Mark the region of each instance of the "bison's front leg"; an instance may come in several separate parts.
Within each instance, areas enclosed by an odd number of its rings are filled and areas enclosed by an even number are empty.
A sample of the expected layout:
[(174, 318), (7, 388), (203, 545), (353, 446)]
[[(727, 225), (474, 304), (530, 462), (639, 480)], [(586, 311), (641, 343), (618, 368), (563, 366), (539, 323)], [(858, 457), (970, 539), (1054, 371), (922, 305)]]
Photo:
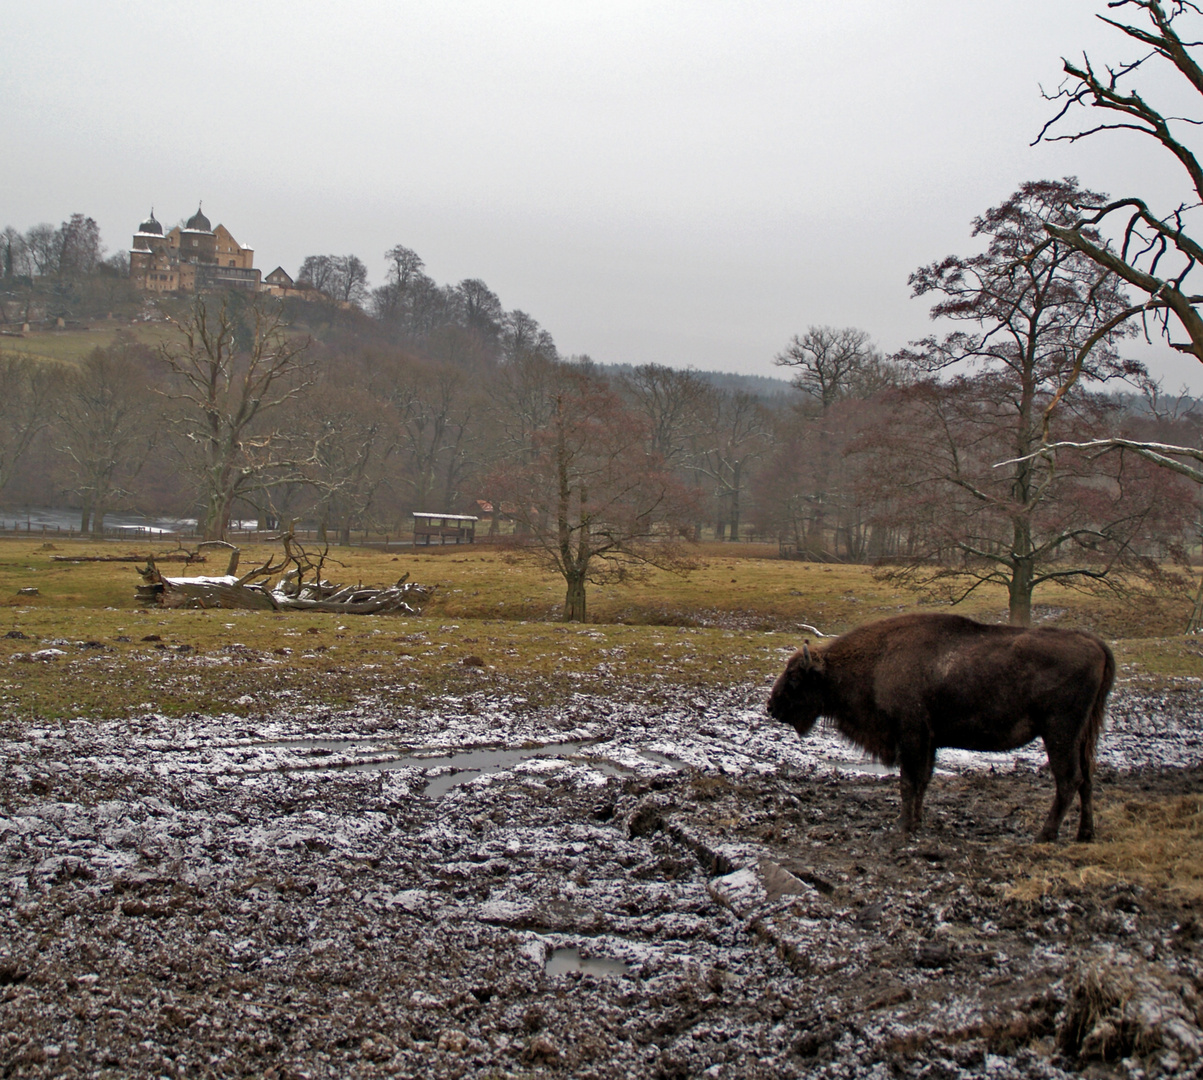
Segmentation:
[(904, 833), (912, 833), (918, 830), (921, 823), (924, 797), (934, 769), (935, 747), (923, 746), (915, 749), (904, 749), (900, 756), (900, 782), (902, 805), (900, 827)]

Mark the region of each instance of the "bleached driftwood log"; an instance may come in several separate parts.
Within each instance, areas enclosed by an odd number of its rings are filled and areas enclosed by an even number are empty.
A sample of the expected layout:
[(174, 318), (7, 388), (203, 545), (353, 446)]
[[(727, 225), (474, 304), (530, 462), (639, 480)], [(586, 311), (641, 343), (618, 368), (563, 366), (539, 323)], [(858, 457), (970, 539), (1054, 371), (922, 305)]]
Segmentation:
[[(143, 605), (175, 608), (233, 608), (259, 610), (303, 610), (353, 614), (387, 614), (418, 615), (433, 594), (435, 587), (409, 583), (407, 574), (392, 586), (355, 585), (347, 586), (332, 583), (321, 577), (324, 555), (315, 563), (288, 533), (281, 537), (285, 551), (285, 559), (278, 563), (269, 562), (239, 577), (235, 575), (239, 552), (233, 547), (227, 574), (218, 576), (168, 577), (160, 572), (152, 558), (140, 572), (142, 584), (136, 588), (137, 600)], [(275, 575), (289, 565), (294, 566), (269, 589), (264, 579)], [(309, 572), (313, 573), (312, 580), (305, 580)]]
[(401, 581), (394, 585), (381, 587), (360, 585), (341, 587), (325, 581), (304, 586), (296, 591), (289, 591), (287, 580), (270, 589), (261, 584), (241, 581), (232, 575), (201, 577), (169, 577), (162, 574), (151, 564), (140, 572), (144, 583), (135, 590), (140, 603), (171, 608), (229, 608), (271, 610), (304, 610), (354, 614), (419, 614), (435, 588)]

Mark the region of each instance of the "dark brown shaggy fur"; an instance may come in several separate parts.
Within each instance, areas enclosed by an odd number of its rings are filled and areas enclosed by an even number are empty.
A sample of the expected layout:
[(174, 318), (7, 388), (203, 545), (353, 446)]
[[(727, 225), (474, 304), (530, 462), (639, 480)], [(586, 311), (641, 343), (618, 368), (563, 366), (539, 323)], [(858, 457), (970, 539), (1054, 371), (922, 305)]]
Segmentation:
[(1042, 737), (1056, 784), (1056, 798), (1037, 840), (1053, 841), (1076, 792), (1082, 805), (1077, 840), (1093, 839), (1092, 773), (1107, 698), (1116, 674), (1113, 655), (1102, 639), (1082, 631), (980, 624), (958, 615), (903, 615), (868, 624), (812, 649), (807, 645), (793, 655), (771, 691), (767, 711), (805, 735), (820, 716), (831, 718), (842, 735), (883, 763), (901, 767), (902, 829), (912, 831), (919, 827), (924, 796), (939, 747), (979, 751), (1007, 751)]

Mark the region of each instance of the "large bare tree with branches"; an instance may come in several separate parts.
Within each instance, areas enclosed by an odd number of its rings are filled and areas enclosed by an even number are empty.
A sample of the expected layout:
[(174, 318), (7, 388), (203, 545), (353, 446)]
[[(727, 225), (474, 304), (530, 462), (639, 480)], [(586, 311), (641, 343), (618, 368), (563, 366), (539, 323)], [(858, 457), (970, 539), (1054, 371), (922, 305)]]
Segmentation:
[[(1101, 581), (1134, 564), (1127, 556), (1138, 554), (1132, 524), (1156, 512), (1154, 503), (1142, 507), (1114, 478), (1093, 480), (1081, 464), (1033, 454), (1048, 435), (1048, 403), (1058, 400), (1074, 420), (1061, 430), (1098, 430), (1088, 405), (1074, 383), (1143, 378), (1143, 366), (1120, 357), (1115, 343), (1130, 304), (1116, 276), (1070, 244), (1041, 242), (1047, 223), (1072, 223), (1078, 204), (1106, 199), (1066, 180), (1030, 182), (974, 222), (974, 233), (990, 240), (985, 252), (970, 257), (951, 256), (916, 271), (910, 279), (915, 296), (938, 296), (931, 317), (958, 321), (968, 329), (926, 339), (899, 357), (917, 373), (910, 396), (922, 440), (939, 450), (915, 479), (925, 479), (926, 494), (964, 508), (958, 515), (941, 515), (942, 528), (930, 532), (943, 551), (958, 550), (962, 562), (951, 571), (968, 585), (997, 579), (1008, 586), (1010, 621), (1023, 626), (1030, 621), (1033, 588), (1043, 581)], [(1092, 483), (1116, 489), (1114, 503), (1085, 510)], [(906, 573), (931, 581), (926, 547)], [(1080, 512), (1065, 518), (1056, 507), (1071, 495)], [(990, 466), (1004, 457), (1011, 458), (1004, 470)], [(1096, 233), (1089, 233), (1092, 243), (1105, 244)], [(949, 571), (941, 568), (935, 575), (947, 580)], [(1076, 546), (1083, 557), (1068, 558)], [(1114, 556), (1096, 558), (1104, 548)], [(931, 377), (944, 372), (944, 383)]]
[[(1117, 320), (1141, 317), (1148, 335), (1151, 323), (1172, 348), (1203, 361), (1203, 318), (1200, 314), (1199, 269), (1203, 248), (1198, 238), (1200, 210), (1203, 206), (1203, 162), (1192, 143), (1201, 118), (1182, 114), (1176, 101), (1171, 108), (1149, 93), (1146, 85), (1163, 73), (1171, 76), (1159, 93), (1184, 91), (1187, 99), (1203, 94), (1203, 69), (1195, 55), (1203, 43), (1203, 7), (1191, 0), (1111, 0), (1106, 7), (1112, 14), (1097, 16), (1138, 50), (1131, 58), (1100, 66), (1086, 54), (1079, 60), (1062, 60), (1067, 80), (1049, 98), (1061, 106), (1040, 132), (1037, 141), (1076, 142), (1109, 134), (1132, 136), (1161, 153), (1169, 168), (1181, 178), (1184, 194), (1175, 205), (1154, 206), (1138, 194), (1081, 202), (1076, 222), (1047, 222), (1048, 242), (1069, 245), (1139, 293), (1139, 303), (1116, 316)], [(1046, 407), (1042, 456), (1051, 461), (1060, 450), (1095, 454), (1127, 453), (1203, 484), (1203, 471), (1191, 463), (1203, 460), (1199, 449), (1119, 436), (1085, 440), (1050, 441), (1049, 422), (1060, 401), (1060, 393)], [(1203, 587), (1201, 583), (1188, 629), (1197, 630), (1203, 622)], [(1104, 229), (1119, 236), (1117, 247), (1102, 243), (1097, 237)], [(1090, 346), (1088, 341), (1079, 356), (1080, 369)]]
[(160, 353), (175, 380), (169, 394), (175, 401), (175, 425), (189, 451), (203, 505), (201, 531), (204, 540), (223, 540), (234, 500), (271, 483), (297, 479), (287, 472), (298, 463), (288, 451), (286, 434), (266, 424), (269, 414), (303, 391), (309, 383), (304, 357), (309, 342), (287, 336), (278, 302), (259, 296), (239, 310), (225, 298), (214, 312), (209, 296), (199, 295), (182, 318), (171, 320), (177, 337), (163, 346)]
[(62, 371), (57, 364), (43, 362), (28, 356), (0, 352), (0, 493), (11, 483), (18, 464), (26, 454), (34, 440), (50, 421), (59, 392)]
[[(1114, 0), (1106, 5), (1121, 17), (1097, 16), (1140, 49), (1134, 58), (1101, 67), (1085, 54), (1080, 61), (1062, 60), (1067, 80), (1050, 98), (1061, 105), (1036, 140), (1074, 142), (1109, 132), (1133, 133), (1164, 151), (1181, 170), (1189, 195), (1173, 207), (1153, 207), (1137, 194), (1111, 199), (1083, 191), (1074, 220), (1045, 223), (1051, 241), (1073, 248), (1141, 294), (1141, 300), (1124, 315), (1158, 319), (1167, 341), (1174, 348), (1203, 360), (1203, 319), (1195, 307), (1202, 301), (1196, 269), (1203, 256), (1203, 245), (1191, 235), (1198, 227), (1198, 211), (1203, 202), (1203, 164), (1190, 144), (1193, 129), (1201, 122), (1159, 105), (1133, 86), (1134, 81), (1154, 67), (1168, 68), (1185, 82), (1188, 92), (1203, 95), (1203, 70), (1191, 52), (1201, 44), (1192, 38), (1203, 28), (1192, 26), (1192, 36), (1184, 39), (1178, 30), (1203, 15), (1201, 7), (1190, 0)], [(1099, 233), (1113, 229), (1121, 237), (1117, 248), (1104, 243)], [(1082, 122), (1065, 130), (1085, 111)]]
[(487, 485), (509, 509), (539, 559), (562, 576), (566, 585), (563, 621), (584, 621), (587, 617), (587, 585), (619, 580), (640, 567), (682, 568), (687, 563), (677, 542), (691, 516), (689, 492), (663, 466), (662, 459), (646, 450), (646, 431), (640, 418), (625, 408), (619, 396), (584, 366), (550, 360), (546, 373), (548, 413), (532, 431), (528, 453), (501, 462)]

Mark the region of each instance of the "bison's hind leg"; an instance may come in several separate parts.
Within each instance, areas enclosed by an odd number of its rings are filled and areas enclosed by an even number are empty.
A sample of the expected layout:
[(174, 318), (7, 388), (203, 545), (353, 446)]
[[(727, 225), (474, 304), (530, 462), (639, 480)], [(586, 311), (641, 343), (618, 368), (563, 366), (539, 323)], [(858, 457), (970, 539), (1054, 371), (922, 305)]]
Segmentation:
[(1082, 778), (1078, 788), (1080, 803), (1080, 820), (1076, 840), (1080, 842), (1092, 842), (1095, 834), (1093, 812), (1093, 775), (1094, 763), (1084, 743), (1080, 750), (1080, 765)]
[(1093, 836), (1093, 823), (1090, 774), (1088, 769), (1084, 769), (1085, 755), (1081, 745), (1063, 746), (1056, 741), (1051, 742), (1046, 735), (1045, 741), (1050, 768), (1056, 784), (1056, 793), (1046, 821), (1036, 838), (1037, 842), (1052, 842), (1057, 839), (1062, 822), (1075, 796), (1079, 794), (1082, 801), (1083, 815), (1079, 830), (1078, 840), (1089, 839)]

